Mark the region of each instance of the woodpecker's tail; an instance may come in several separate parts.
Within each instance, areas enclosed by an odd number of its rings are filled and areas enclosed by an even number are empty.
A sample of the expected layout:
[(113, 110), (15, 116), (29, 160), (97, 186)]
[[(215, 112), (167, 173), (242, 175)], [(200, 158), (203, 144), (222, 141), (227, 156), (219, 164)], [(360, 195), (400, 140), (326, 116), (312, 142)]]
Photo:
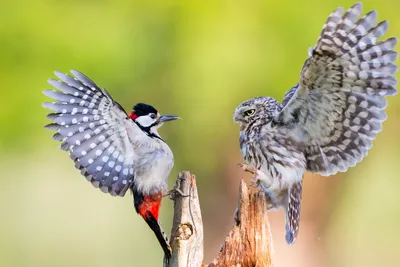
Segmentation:
[(172, 250), (169, 244), (168, 238), (165, 233), (158, 221), (151, 213), (148, 213), (148, 217), (144, 218), (146, 222), (155, 234), (164, 252), (168, 262), (171, 257), (172, 253)]
[(137, 212), (146, 222), (155, 234), (165, 254), (165, 257), (168, 262), (171, 257), (172, 251), (168, 239), (164, 231), (161, 227), (159, 223), (158, 216), (161, 203), (162, 196), (161, 192), (157, 194), (151, 195), (143, 195), (143, 193), (138, 191), (135, 187), (131, 187), (132, 192), (134, 197), (134, 205)]

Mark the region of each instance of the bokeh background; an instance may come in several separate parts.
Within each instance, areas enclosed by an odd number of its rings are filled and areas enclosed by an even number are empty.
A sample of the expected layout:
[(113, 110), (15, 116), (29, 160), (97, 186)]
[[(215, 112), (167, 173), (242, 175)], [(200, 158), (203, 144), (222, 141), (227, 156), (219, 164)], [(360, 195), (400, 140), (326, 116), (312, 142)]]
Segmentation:
[[(288, 1), (255, 0), (251, 1), (141, 1), (81, 0), (77, 1), (45, 0), (0, 2), (0, 87), (1, 93), (0, 116), (0, 266), (161, 266), (162, 254), (156, 239), (141, 218), (135, 214), (130, 193), (124, 198), (114, 198), (95, 189), (75, 170), (67, 154), (57, 149), (59, 145), (43, 127), (47, 122), (41, 103), (48, 100), (40, 91), (50, 87), (46, 82), (54, 70), (67, 71), (73, 68), (80, 70), (106, 89), (128, 110), (137, 102), (151, 103), (163, 113), (179, 115), (184, 119), (164, 126), (160, 132), (174, 151), (176, 162), (169, 181), (172, 186), (179, 171), (188, 170), (197, 175), (205, 232), (205, 263), (210, 262), (217, 254), (226, 235), (233, 225), (233, 216), (236, 206), (240, 178), (250, 179), (236, 165), (241, 159), (238, 144), (238, 126), (232, 123), (232, 112), (241, 101), (260, 95), (270, 95), (281, 100), (285, 91), (297, 82), (302, 65), (307, 56), (307, 48), (314, 45), (326, 17), (338, 6), (350, 7), (354, 1)], [(297, 245), (289, 247), (284, 244), (284, 217), (282, 212), (270, 213), (270, 220), (274, 241), (276, 266), (338, 267), (355, 266), (399, 266), (400, 208), (400, 145), (399, 141), (400, 119), (400, 96), (389, 98), (388, 119), (367, 158), (346, 173), (327, 178), (309, 174), (305, 176), (301, 227)], [(364, 1), (364, 11), (378, 9), (379, 17), (390, 21), (389, 36), (400, 36), (400, 0), (373, 1)], [(165, 199), (162, 209), (162, 225), (169, 231), (171, 226), (172, 202)]]

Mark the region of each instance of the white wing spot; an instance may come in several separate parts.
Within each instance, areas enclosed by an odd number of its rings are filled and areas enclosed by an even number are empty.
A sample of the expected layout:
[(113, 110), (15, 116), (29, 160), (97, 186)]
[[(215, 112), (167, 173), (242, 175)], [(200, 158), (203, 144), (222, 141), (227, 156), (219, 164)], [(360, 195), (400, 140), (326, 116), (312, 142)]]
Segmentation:
[(361, 112), (357, 115), (362, 118), (366, 118), (368, 116), (368, 112), (364, 111)]
[(102, 170), (102, 166), (97, 166), (96, 169), (97, 171), (101, 171)]
[(116, 171), (119, 172), (121, 171), (121, 165), (117, 165), (115, 168)]
[(99, 149), (99, 150), (96, 151), (96, 155), (99, 156), (103, 153), (103, 151)]
[(75, 118), (73, 119), (72, 120), (72, 124), (76, 124), (77, 123), (77, 119)]
[(107, 162), (109, 159), (109, 157), (108, 156), (104, 156), (102, 159), (103, 162)]
[(128, 175), (128, 168), (125, 168), (123, 171), (124, 176), (125, 175)]
[(81, 153), (83, 157), (84, 156), (87, 154), (86, 151), (83, 150)]
[(114, 146), (110, 146), (108, 149), (109, 154), (110, 153), (113, 153), (115, 151), (115, 147)]
[(127, 180), (123, 180), (122, 182), (125, 186), (127, 184)]
[(80, 145), (80, 140), (76, 140), (75, 144), (78, 145)]
[(110, 174), (110, 172), (106, 172), (105, 171), (104, 176), (107, 176), (107, 178)]
[(93, 159), (89, 159), (88, 162), (90, 164), (91, 164), (95, 161)]
[(100, 135), (99, 137), (99, 141), (102, 142), (105, 140), (105, 136), (104, 135)]
[(70, 103), (73, 104), (75, 101), (75, 99), (70, 99)]
[(108, 164), (108, 166), (112, 168), (113, 166), (114, 168), (115, 162), (116, 161), (110, 161)]
[(85, 114), (89, 113), (88, 112), (88, 109), (86, 108), (84, 109), (83, 109), (82, 113)]
[(368, 102), (364, 100), (364, 102), (363, 100), (360, 104), (360, 107), (365, 108), (369, 107), (368, 106)]
[(115, 181), (119, 180), (118, 179), (118, 176), (114, 176), (113, 179)]
[(83, 127), (79, 127), (78, 131), (81, 132), (85, 131), (84, 130), (84, 128)]
[(97, 145), (96, 143), (91, 143), (90, 146), (90, 148), (94, 149)]
[(84, 116), (82, 120), (84, 121), (82, 122), (88, 122), (89, 120), (90, 119), (86, 116), (85, 117)]

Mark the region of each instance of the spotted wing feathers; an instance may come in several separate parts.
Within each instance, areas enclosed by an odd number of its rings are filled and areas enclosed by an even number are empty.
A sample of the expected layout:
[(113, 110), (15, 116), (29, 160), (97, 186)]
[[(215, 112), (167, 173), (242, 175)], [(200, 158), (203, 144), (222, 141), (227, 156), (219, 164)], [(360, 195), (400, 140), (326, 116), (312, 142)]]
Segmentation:
[(343, 8), (339, 8), (330, 15), (310, 56), (306, 61), (301, 72), (301, 78), (298, 86), (289, 91), (284, 100), (284, 110), (275, 118), (285, 127), (291, 128), (306, 145), (307, 166), (310, 171), (326, 175), (334, 174), (339, 171), (343, 172), (363, 159), (372, 145), (372, 141), (382, 129), (382, 123), (386, 118), (385, 109), (387, 105), (385, 97), (397, 94), (396, 86), (397, 82), (393, 75), (397, 72), (397, 67), (394, 62), (398, 54), (393, 50), (397, 42), (395, 38), (391, 38), (381, 41), (376, 40), (385, 34), (388, 28), (388, 23), (384, 21), (377, 24), (377, 11), (372, 11), (359, 19), (362, 8), (361, 4), (357, 3), (343, 14)]
[(123, 196), (132, 183), (133, 179), (133, 159), (134, 153), (129, 143), (127, 128), (133, 131), (138, 127), (128, 120), (126, 114), (104, 89), (100, 89), (96, 84), (78, 71), (72, 70), (71, 72), (75, 77), (59, 72), (54, 73), (60, 80), (49, 79), (49, 84), (61, 91), (45, 90), (45, 95), (56, 100), (52, 103), (43, 103), (44, 107), (55, 112), (46, 117), (54, 122), (44, 127), (57, 132), (53, 135), (54, 139), (62, 142), (61, 149), (69, 152), (71, 159), (75, 161), (75, 166), (93, 185), (110, 194)]

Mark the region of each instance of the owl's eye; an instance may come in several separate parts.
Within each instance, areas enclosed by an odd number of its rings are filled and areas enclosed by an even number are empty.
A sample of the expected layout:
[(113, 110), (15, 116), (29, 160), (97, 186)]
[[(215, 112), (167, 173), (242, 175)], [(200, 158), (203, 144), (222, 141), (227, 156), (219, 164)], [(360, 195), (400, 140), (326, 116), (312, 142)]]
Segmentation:
[(250, 116), (254, 114), (255, 113), (255, 109), (252, 109), (245, 111), (245, 115), (248, 116)]
[(155, 119), (156, 117), (156, 116), (153, 112), (151, 115), (150, 113), (150, 118)]

